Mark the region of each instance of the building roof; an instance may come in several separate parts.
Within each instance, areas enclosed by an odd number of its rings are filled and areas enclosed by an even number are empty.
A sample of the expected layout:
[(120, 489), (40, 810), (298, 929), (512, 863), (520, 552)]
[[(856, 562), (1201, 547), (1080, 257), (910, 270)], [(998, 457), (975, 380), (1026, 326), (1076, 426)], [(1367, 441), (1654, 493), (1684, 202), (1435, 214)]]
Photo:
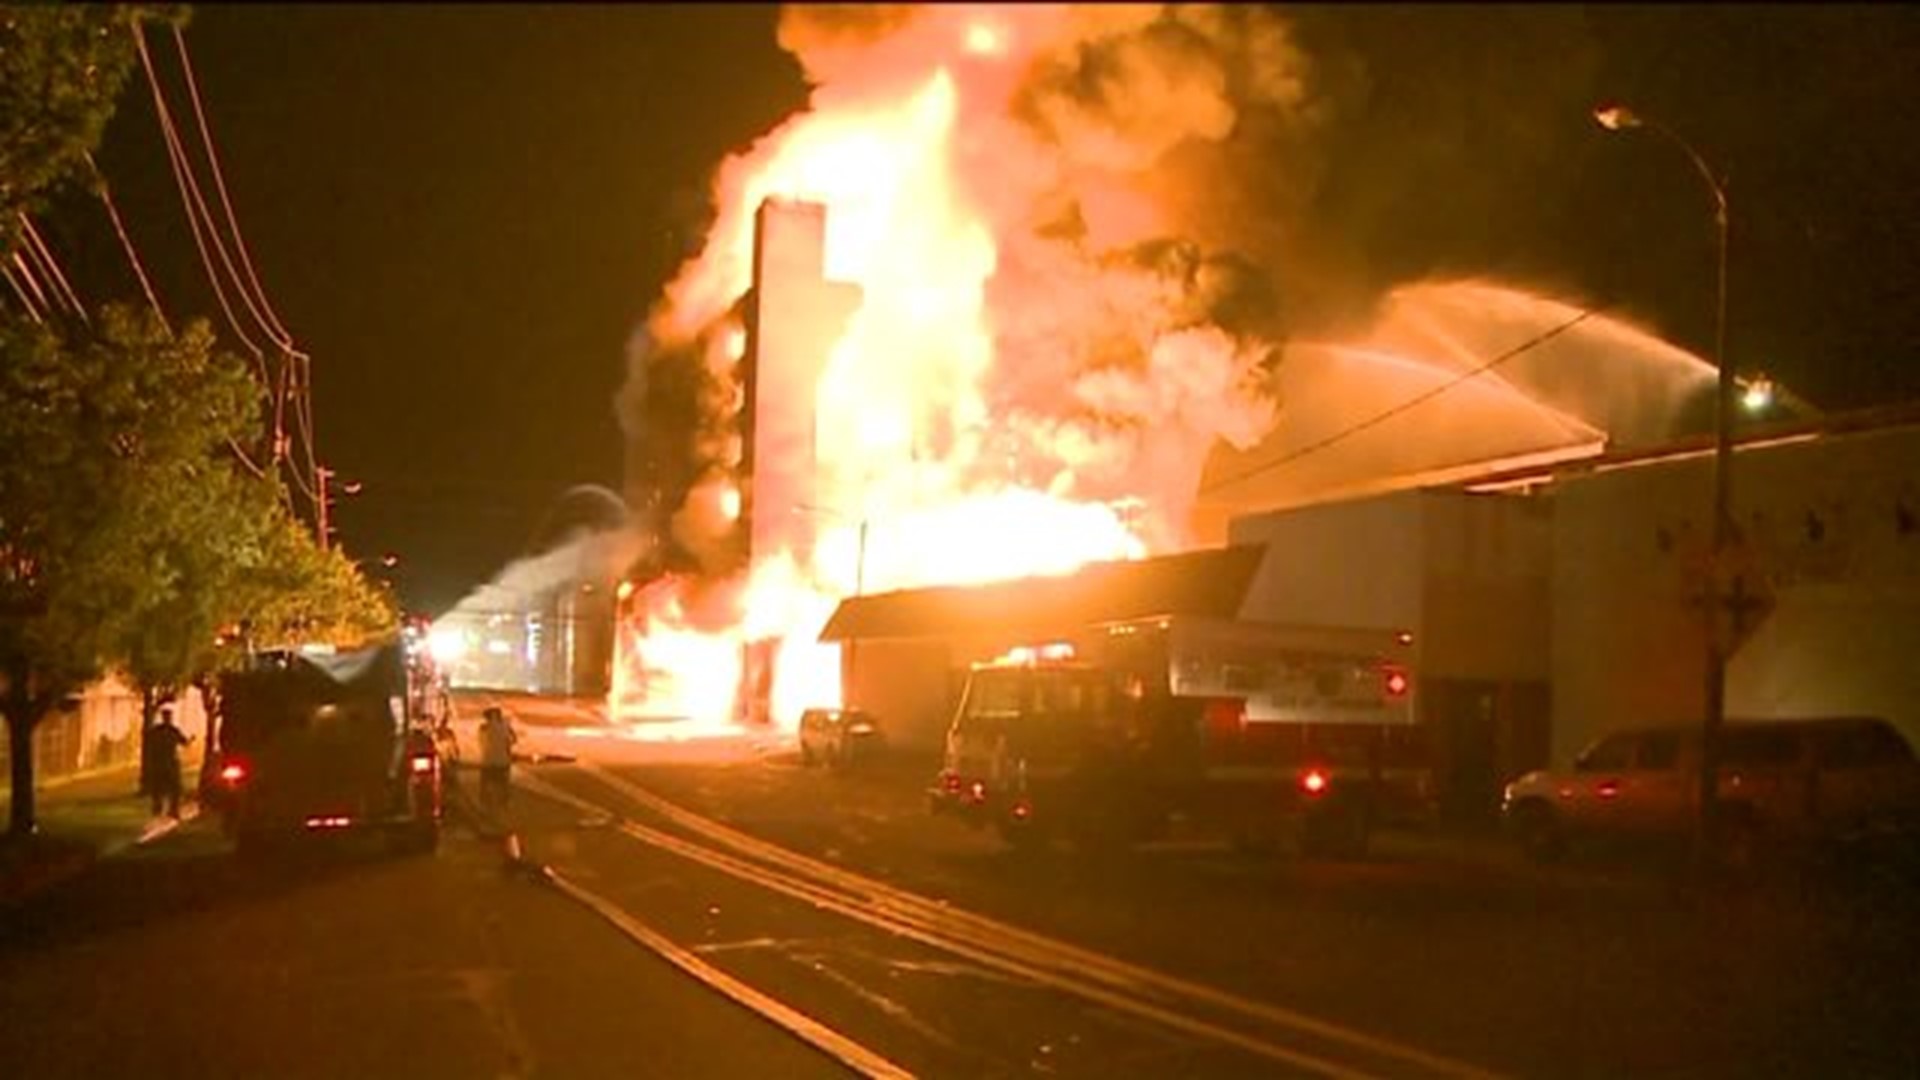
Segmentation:
[(1093, 564), (1067, 576), (1018, 579), (975, 586), (932, 587), (848, 598), (841, 603), (820, 634), (821, 642), (1005, 634), (1044, 636), (1113, 621), (1175, 615), (1236, 618), (1264, 555), (1263, 546), (1243, 545), (1140, 560)]
[[(1716, 444), (1715, 433), (1707, 432), (1676, 439), (1659, 446), (1610, 451), (1581, 460), (1524, 464), (1515, 462), (1460, 485), (1467, 490), (1484, 493), (1527, 489), (1622, 469), (1642, 468), (1713, 455)], [(1730, 448), (1736, 453), (1764, 450), (1779, 446), (1920, 428), (1920, 402), (1904, 402), (1838, 413), (1831, 413), (1742, 426), (1731, 433)]]

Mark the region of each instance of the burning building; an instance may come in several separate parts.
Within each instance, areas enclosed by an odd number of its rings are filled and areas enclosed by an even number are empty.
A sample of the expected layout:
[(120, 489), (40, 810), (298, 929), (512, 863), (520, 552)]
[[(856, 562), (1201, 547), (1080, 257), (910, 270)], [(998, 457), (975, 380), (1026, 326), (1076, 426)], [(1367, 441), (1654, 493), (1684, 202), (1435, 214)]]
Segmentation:
[[(1420, 281), (1367, 293), (1364, 317), (1312, 322), (1299, 307), (1315, 265), (1286, 242), (1311, 231), (1284, 164), (1331, 115), (1309, 62), (1274, 8), (1248, 5), (946, 6), (789, 8), (780, 35), (815, 87), (808, 107), (720, 166), (711, 231), (661, 295), (634, 358), (628, 398), (674, 384), (686, 406), (630, 430), (629, 501), (663, 543), (622, 589), (613, 699), (626, 717), (792, 723), (803, 707), (842, 701), (846, 659), (820, 633), (845, 597), (1071, 574), (1090, 564), (1171, 556), (1230, 540), (1266, 550), (1240, 618), (1411, 629), (1421, 662), (1423, 720), (1438, 731), (1448, 773), (1482, 805), (1501, 775), (1569, 749), (1618, 716), (1685, 714), (1682, 676), (1643, 680), (1645, 698), (1598, 693), (1637, 642), (1674, 658), (1689, 654), (1667, 596), (1620, 608), (1649, 559), (1670, 561), (1688, 497), (1670, 477), (1698, 466), (1682, 447), (1710, 424), (1714, 368), (1634, 326), (1528, 290), (1484, 281)], [(1637, 556), (1601, 585), (1579, 573), (1630, 509), (1646, 520)], [(1867, 513), (1911, 523), (1911, 492), (1878, 478), (1855, 494)], [(1783, 515), (1814, 490), (1796, 465), (1796, 488), (1764, 489)], [(1744, 469), (1813, 449), (1742, 453)], [(1812, 655), (1799, 637), (1768, 654)], [(1857, 593), (1890, 595), (1873, 577)]]
[[(818, 84), (811, 107), (722, 165), (715, 183), (716, 218), (703, 248), (668, 285), (648, 324), (635, 382), (692, 371), (696, 418), (681, 441), (630, 465), (630, 477), (673, 455), (690, 461), (675, 483), (631, 484), (629, 495), (675, 552), (637, 576), (623, 605), (615, 697), (628, 716), (758, 718), (761, 698), (776, 721), (839, 695), (837, 651), (814, 643), (836, 600), (856, 592), (1069, 572), (1089, 562), (1181, 550), (1192, 542), (1188, 512), (1206, 456), (1219, 439), (1250, 447), (1273, 420), (1271, 323), (1246, 312), (1258, 272), (1226, 250), (1213, 250), (1161, 213), (1150, 189), (1157, 161), (1185, 138), (1221, 139), (1232, 103), (1281, 93), (1235, 30), (1245, 15), (1152, 9), (963, 6), (898, 13), (791, 8), (781, 32)], [(1041, 62), (1081, 50), (1145, 51), (1131, 59), (1182, 86), (1181, 109), (1120, 123), (1121, 101), (1087, 101)]]

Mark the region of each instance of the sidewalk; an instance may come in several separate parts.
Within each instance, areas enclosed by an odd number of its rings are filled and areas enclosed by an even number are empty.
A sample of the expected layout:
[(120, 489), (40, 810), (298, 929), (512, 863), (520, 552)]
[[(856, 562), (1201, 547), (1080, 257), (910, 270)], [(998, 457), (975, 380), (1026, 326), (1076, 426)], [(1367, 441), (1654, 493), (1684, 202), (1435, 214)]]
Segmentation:
[[(36, 833), (20, 841), (0, 834), (0, 908), (15, 905), (84, 871), (94, 862), (172, 832), (181, 822), (151, 816), (147, 799), (137, 793), (138, 769), (133, 764), (76, 777), (65, 778), (39, 788), (36, 794)], [(199, 811), (190, 794), (181, 803), (181, 820), (191, 820)], [(7, 789), (0, 789), (0, 801), (11, 796)]]

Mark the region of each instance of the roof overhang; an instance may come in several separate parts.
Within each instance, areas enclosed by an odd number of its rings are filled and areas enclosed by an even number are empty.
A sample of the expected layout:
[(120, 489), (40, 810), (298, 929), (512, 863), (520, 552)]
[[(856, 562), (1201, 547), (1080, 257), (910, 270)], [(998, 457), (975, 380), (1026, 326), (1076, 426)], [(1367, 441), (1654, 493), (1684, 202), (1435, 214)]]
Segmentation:
[(927, 639), (982, 636), (1052, 636), (1110, 622), (1183, 615), (1231, 619), (1237, 617), (1266, 552), (1263, 546), (1242, 545), (1147, 559), (1093, 564), (1069, 575), (1010, 580), (974, 586), (931, 587), (848, 598), (841, 603), (820, 633), (820, 641)]

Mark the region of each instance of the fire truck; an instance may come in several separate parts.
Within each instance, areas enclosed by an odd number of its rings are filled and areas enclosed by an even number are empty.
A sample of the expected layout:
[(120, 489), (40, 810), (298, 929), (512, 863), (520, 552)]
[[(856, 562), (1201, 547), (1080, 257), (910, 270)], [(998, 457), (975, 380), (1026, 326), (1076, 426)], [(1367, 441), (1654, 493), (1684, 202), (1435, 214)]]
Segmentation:
[(943, 765), (928, 795), (933, 812), (994, 829), (1015, 847), (1038, 848), (1062, 836), (1085, 848), (1129, 845), (1180, 831), (1222, 833), (1244, 848), (1269, 848), (1289, 840), (1305, 855), (1362, 855), (1377, 826), (1423, 824), (1434, 814), (1431, 772), (1413, 707), (1412, 637), (1407, 633), (1171, 617), (1105, 624), (1069, 639), (1024, 645), (972, 668), (947, 734)]
[(439, 757), (429, 726), (415, 722), (408, 664), (401, 646), (397, 643), (349, 652), (317, 653), (295, 649), (265, 651), (254, 656), (248, 669), (223, 675), (218, 754), (209, 802), (220, 811), (225, 829), (242, 851), (258, 850), (275, 839), (350, 831), (381, 832), (403, 851), (426, 853), (437, 848), (442, 811), (442, 781)]

